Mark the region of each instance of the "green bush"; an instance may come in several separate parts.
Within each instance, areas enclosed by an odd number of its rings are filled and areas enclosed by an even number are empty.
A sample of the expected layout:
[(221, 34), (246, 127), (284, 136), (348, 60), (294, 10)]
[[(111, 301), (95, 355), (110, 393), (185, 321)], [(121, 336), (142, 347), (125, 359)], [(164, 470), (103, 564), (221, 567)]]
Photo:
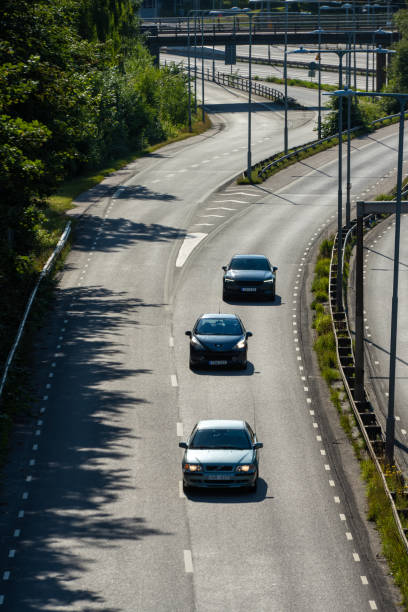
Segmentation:
[(319, 336), (328, 333), (332, 331), (332, 325), (331, 316), (328, 314), (320, 314), (322, 315), (317, 315), (314, 322), (314, 326)]
[(312, 291), (316, 293), (326, 293), (327, 296), (328, 288), (328, 279), (326, 276), (322, 277), (316, 276), (312, 284)]
[(320, 278), (326, 277), (328, 283), (329, 276), (330, 272), (330, 258), (324, 257), (323, 257), (319, 259), (318, 260), (315, 267), (315, 275)]

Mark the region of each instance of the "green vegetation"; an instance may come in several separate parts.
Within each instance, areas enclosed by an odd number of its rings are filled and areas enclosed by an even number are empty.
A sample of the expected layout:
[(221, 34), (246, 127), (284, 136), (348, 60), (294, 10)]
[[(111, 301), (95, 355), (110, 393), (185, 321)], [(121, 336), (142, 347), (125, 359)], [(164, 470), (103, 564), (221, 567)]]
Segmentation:
[[(2, 32), (0, 40), (0, 187), (0, 281), (1, 285), (0, 312), (0, 366), (3, 364), (28, 295), (43, 263), (54, 246), (65, 222), (61, 215), (73, 196), (102, 179), (104, 175), (158, 143), (184, 136), (188, 113), (188, 98), (185, 77), (177, 67), (156, 68), (138, 33), (137, 0), (2, 0)], [(67, 178), (58, 197), (51, 197)]]
[[(328, 291), (330, 259), (333, 240), (323, 240), (315, 266), (315, 272), (312, 288), (314, 296), (312, 307), (315, 311), (313, 326), (317, 334), (314, 346), (322, 375), (329, 387), (331, 400), (339, 415), (340, 424), (350, 440), (360, 463), (361, 474), (366, 483), (368, 510), (367, 516), (370, 521), (375, 521), (382, 543), (383, 553), (387, 560), (396, 584), (401, 590), (404, 609), (408, 611), (408, 559), (396, 525), (391, 506), (386, 494), (381, 478), (366, 451), (364, 440), (358, 433), (355, 420), (350, 408), (338, 371), (335, 339), (328, 309)], [(401, 474), (394, 466), (390, 467), (383, 466), (385, 476), (389, 489), (393, 492), (397, 509), (403, 510), (408, 508), (408, 489)], [(344, 255), (347, 266), (351, 251), (351, 244)], [(403, 527), (408, 527), (408, 520), (403, 516), (402, 521)]]
[[(408, 610), (408, 557), (404, 546), (399, 535), (394, 519), (390, 502), (385, 492), (382, 480), (370, 458), (361, 462), (362, 474), (366, 483), (368, 506), (368, 519), (375, 522), (382, 541), (382, 547), (383, 553), (387, 560), (395, 582), (401, 590), (403, 610)], [(396, 493), (396, 505), (401, 509), (407, 507), (407, 495), (394, 466), (384, 471), (390, 489)]]
[[(292, 86), (303, 87), (311, 89), (318, 89), (319, 87), (318, 83), (316, 82), (299, 79), (293, 78), (288, 78), (287, 82), (288, 86)], [(279, 77), (270, 76), (263, 79), (267, 82), (278, 84), (284, 84), (284, 79)], [(319, 89), (327, 91), (334, 91), (338, 89), (338, 86), (322, 83)]]

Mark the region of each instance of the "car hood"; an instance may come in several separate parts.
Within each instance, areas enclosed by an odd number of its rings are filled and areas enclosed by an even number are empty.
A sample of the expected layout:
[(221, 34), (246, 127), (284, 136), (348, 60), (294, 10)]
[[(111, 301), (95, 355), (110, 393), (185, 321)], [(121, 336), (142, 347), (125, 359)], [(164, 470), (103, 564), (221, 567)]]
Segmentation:
[(228, 270), (225, 275), (225, 278), (227, 278), (238, 281), (262, 281), (274, 278), (274, 276), (271, 271), (255, 270)]
[(244, 338), (244, 335), (206, 335), (196, 334), (197, 339), (199, 340), (201, 344), (213, 351), (224, 351), (232, 349), (240, 340)]
[(188, 463), (211, 464), (218, 464), (235, 465), (248, 463), (252, 463), (255, 458), (255, 453), (253, 449), (238, 450), (228, 449), (187, 449), (185, 452), (184, 461)]

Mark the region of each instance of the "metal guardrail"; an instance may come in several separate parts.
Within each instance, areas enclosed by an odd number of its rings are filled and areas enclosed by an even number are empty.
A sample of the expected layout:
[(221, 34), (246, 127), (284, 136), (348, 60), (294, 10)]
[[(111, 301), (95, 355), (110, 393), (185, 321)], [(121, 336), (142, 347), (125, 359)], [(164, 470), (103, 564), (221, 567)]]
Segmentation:
[[(336, 234), (331, 256), (329, 282), (329, 302), (332, 325), (336, 343), (337, 358), (342, 379), (353, 413), (371, 458), (381, 478), (385, 492), (389, 501), (398, 531), (407, 552), (408, 552), (407, 530), (403, 528), (398, 510), (395, 503), (393, 495), (389, 488), (379, 460), (384, 455), (385, 437), (374, 410), (364, 390), (364, 401), (358, 401), (354, 399), (355, 365), (355, 359), (352, 340), (346, 310), (338, 311), (336, 295), (337, 285), (337, 263), (334, 263), (338, 253), (339, 245), (338, 235)], [(344, 267), (344, 252), (349, 241), (356, 231), (357, 223), (353, 220), (350, 229), (343, 228), (340, 243), (343, 256), (342, 261)], [(369, 226), (373, 220), (377, 220), (377, 215), (368, 215), (365, 219), (365, 224)]]
[[(237, 89), (243, 91), (249, 91), (250, 80), (246, 77), (238, 75), (222, 73), (217, 71), (211, 72), (213, 71), (208, 68), (204, 70), (204, 80), (210, 81), (225, 86)], [(252, 93), (273, 101), (278, 102), (283, 104), (285, 99), (283, 93), (273, 88), (264, 85), (256, 81), (252, 81), (251, 88)], [(202, 70), (193, 66), (189, 69), (193, 79), (196, 74), (196, 78), (202, 78)], [(188, 72), (188, 68), (183, 65), (183, 71)]]
[[(337, 133), (323, 139), (312, 141), (305, 145), (301, 145), (292, 149), (290, 153), (283, 155), (279, 153), (272, 156), (255, 164), (251, 167), (251, 171), (253, 171), (261, 165), (266, 163), (258, 172), (258, 177), (264, 178), (269, 169), (280, 164), (283, 161), (297, 156), (300, 152), (307, 151), (314, 148), (319, 145), (339, 138), (339, 134)], [(400, 117), (398, 113), (393, 115), (387, 116), (373, 121), (368, 125), (373, 126), (377, 124), (384, 123), (385, 121)], [(352, 133), (362, 129), (362, 126), (358, 126), (351, 129), (349, 133)], [(346, 130), (342, 132), (342, 138), (349, 132)], [(408, 115), (408, 110), (405, 114), (406, 118)]]
[(60, 238), (56, 247), (44, 266), (42, 270), (35, 286), (30, 296), (21, 322), (17, 333), (15, 341), (9, 353), (4, 369), (2, 378), (0, 384), (0, 400), (6, 383), (9, 370), (13, 361), (25, 327), (26, 322), (39, 287), (43, 279), (48, 275), (61, 251), (64, 247), (66, 243), (71, 230), (71, 222), (68, 222), (63, 233)]

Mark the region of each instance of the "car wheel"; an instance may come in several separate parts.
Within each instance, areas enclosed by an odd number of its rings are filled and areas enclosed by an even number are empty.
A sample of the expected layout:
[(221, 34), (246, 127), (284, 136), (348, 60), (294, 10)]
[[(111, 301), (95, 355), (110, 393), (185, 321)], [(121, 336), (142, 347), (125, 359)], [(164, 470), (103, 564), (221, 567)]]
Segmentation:
[(254, 482), (251, 486), (248, 487), (248, 491), (252, 493), (255, 493), (257, 489), (258, 479), (258, 473)]
[(195, 370), (195, 366), (190, 358), (189, 363), (189, 367), (191, 370)]
[(228, 295), (224, 290), (222, 296), (223, 301), (228, 301)]

